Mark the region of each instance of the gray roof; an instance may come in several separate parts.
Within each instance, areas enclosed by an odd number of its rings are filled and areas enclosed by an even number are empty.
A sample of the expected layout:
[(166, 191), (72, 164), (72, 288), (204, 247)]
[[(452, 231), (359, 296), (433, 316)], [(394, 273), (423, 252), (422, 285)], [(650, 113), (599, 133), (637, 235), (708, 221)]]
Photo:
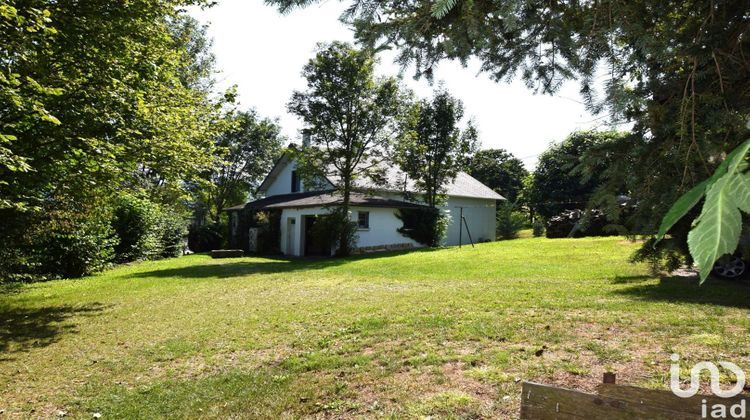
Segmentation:
[[(499, 200), (505, 200), (505, 198), (465, 172), (459, 172), (455, 179), (445, 185), (445, 193), (450, 196)], [(355, 187), (365, 190), (399, 192), (407, 191), (413, 193), (418, 193), (414, 180), (408, 178), (405, 172), (395, 166), (390, 166), (385, 170), (384, 177), (385, 184), (377, 184), (368, 179), (362, 179), (355, 182)], [(335, 181), (335, 177), (331, 177), (331, 181)]]
[[(396, 165), (390, 165), (385, 168), (384, 175), (384, 183), (376, 183), (368, 179), (360, 179), (355, 182), (355, 188), (374, 192), (383, 191), (400, 193), (406, 191), (413, 193), (419, 193), (413, 180), (408, 178), (404, 172)], [(445, 186), (445, 193), (450, 196), (499, 200), (505, 200), (505, 198), (465, 172), (459, 172), (454, 180)], [(271, 171), (258, 189), (261, 193), (267, 189), (267, 183), (271, 182), (289, 160), (289, 156), (286, 152), (279, 159)], [(327, 180), (333, 185), (337, 180), (337, 176), (329, 175)], [(336, 173), (333, 169), (328, 173)]]
[[(271, 196), (250, 202), (246, 204), (227, 208), (226, 211), (235, 211), (247, 208), (256, 210), (269, 209), (295, 208), (310, 207), (317, 207), (340, 204), (342, 201), (340, 194), (327, 191), (314, 191), (310, 192), (294, 193)], [(425, 206), (414, 203), (358, 193), (352, 193), (350, 197), (350, 205), (357, 207), (413, 208), (420, 208)]]

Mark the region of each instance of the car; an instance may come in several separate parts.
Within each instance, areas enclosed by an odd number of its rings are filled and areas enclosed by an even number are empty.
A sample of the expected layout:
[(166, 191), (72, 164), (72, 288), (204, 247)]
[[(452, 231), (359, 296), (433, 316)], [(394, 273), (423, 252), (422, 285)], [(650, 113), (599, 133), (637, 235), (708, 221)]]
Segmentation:
[(727, 279), (737, 279), (741, 278), (750, 272), (747, 267), (750, 266), (750, 233), (748, 233), (748, 226), (745, 224), (744, 231), (740, 237), (737, 250), (734, 254), (725, 256), (719, 259), (714, 265), (712, 272), (719, 277)]
[(721, 258), (715, 263), (712, 271), (716, 275), (722, 278), (729, 279), (738, 279), (745, 275), (747, 268), (747, 264), (741, 255), (735, 255), (726, 256)]

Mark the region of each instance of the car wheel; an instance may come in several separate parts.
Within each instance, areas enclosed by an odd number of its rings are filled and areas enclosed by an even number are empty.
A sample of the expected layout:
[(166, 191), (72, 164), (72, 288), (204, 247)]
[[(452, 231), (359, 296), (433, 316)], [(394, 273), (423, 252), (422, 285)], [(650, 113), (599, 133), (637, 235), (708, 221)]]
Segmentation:
[(732, 256), (718, 261), (714, 266), (713, 271), (715, 274), (721, 277), (731, 279), (737, 278), (743, 275), (746, 270), (746, 264), (740, 257)]

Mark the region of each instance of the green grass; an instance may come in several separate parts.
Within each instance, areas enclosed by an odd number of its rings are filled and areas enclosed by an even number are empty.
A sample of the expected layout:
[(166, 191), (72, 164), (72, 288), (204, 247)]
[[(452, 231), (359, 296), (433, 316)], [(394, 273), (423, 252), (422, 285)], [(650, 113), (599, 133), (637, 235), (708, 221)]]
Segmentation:
[(605, 370), (617, 371), (618, 382), (666, 389), (670, 354), (677, 350), (686, 364), (701, 360), (729, 360), (750, 367), (750, 290), (743, 284), (711, 280), (700, 288), (694, 278), (653, 278), (645, 267), (626, 262), (637, 245), (618, 238), (549, 240), (537, 237), (462, 247), (316, 261), (255, 258), (213, 260), (203, 255), (123, 266), (90, 278), (33, 284), (7, 289), (0, 298), (0, 406), (5, 414), (48, 418), (61, 409), (73, 417), (90, 418), (94, 412), (110, 418), (129, 417), (357, 417), (385, 416), (408, 417), (515, 417), (520, 399), (520, 380), (531, 380), (588, 390), (595, 388)]

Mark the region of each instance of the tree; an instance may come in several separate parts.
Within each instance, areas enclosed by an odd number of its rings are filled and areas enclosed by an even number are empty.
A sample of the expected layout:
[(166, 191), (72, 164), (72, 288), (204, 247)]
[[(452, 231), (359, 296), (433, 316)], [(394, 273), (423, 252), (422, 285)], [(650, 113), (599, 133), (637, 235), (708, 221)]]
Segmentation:
[(589, 168), (585, 174), (581, 167), (582, 160), (588, 151), (622, 137), (623, 136), (615, 132), (604, 132), (587, 131), (573, 133), (561, 142), (553, 145), (540, 156), (537, 166), (534, 172), (526, 198), (531, 209), (543, 217), (547, 219), (565, 210), (580, 209), (586, 209), (597, 188), (601, 185), (602, 181), (600, 175), (608, 165), (605, 159), (597, 162), (598, 168)]
[[(307, 81), (307, 90), (303, 92), (296, 91), (288, 105), (289, 111), (299, 116), (305, 124), (304, 133), (310, 136), (311, 143), (298, 154), (298, 162), (306, 171), (305, 178), (311, 180), (317, 177), (326, 177), (334, 183), (334, 187), (342, 197), (340, 211), (343, 215), (342, 220), (348, 220), (351, 193), (358, 178), (369, 178), (376, 182), (382, 170), (381, 164), (390, 146), (391, 136), (400, 107), (397, 81), (391, 78), (376, 79), (374, 75), (375, 59), (371, 51), (355, 49), (347, 43), (336, 42), (320, 45), (316, 54), (303, 69), (302, 74)], [(346, 255), (350, 252), (349, 236), (344, 229), (339, 242), (339, 254)]]
[(523, 180), (529, 173), (525, 168), (522, 161), (503, 149), (488, 149), (481, 150), (474, 154), (469, 163), (469, 174), (478, 180), (506, 198), (509, 202), (514, 203), (517, 201), (520, 193), (523, 188)]
[(230, 129), (218, 136), (216, 143), (217, 149), (217, 157), (221, 162), (209, 177), (212, 187), (205, 188), (208, 194), (207, 200), (210, 205), (210, 213), (214, 223), (219, 223), (223, 210), (230, 204), (234, 204), (246, 201), (251, 191), (258, 187), (281, 153), (281, 144), (282, 140), (279, 124), (267, 118), (260, 118), (255, 111), (233, 113), (226, 117), (231, 121)]
[[(213, 134), (225, 100), (193, 83), (210, 76), (205, 65), (195, 65), (196, 49), (187, 45), (208, 45), (180, 6), (203, 1), (146, 0), (121, 4), (102, 0), (86, 2), (12, 1), (0, 2), (0, 124), (0, 218), (4, 219), (0, 232), (4, 240), (0, 247), (0, 278), (17, 269), (41, 273), (39, 265), (46, 265), (44, 275), (57, 276), (66, 274), (55, 271), (61, 261), (50, 261), (43, 251), (51, 242), (90, 232), (105, 232), (107, 207), (122, 191), (130, 191), (164, 204), (182, 205), (187, 182), (213, 165)], [(60, 245), (54, 258), (64, 259), (97, 241), (91, 238), (76, 240), (81, 246)], [(55, 226), (54, 236), (35, 235), (34, 226)], [(88, 203), (96, 203), (95, 212)]]
[(446, 90), (439, 88), (431, 100), (420, 100), (412, 109), (413, 118), (406, 119), (396, 150), (396, 161), (410, 178), (415, 181), (418, 190), (424, 194), (424, 200), (428, 206), (435, 208), (442, 201), (446, 182), (452, 181), (460, 170), (464, 169), (472, 153), (476, 150), (478, 142), (478, 133), (471, 120), (462, 131), (459, 126), (464, 113), (462, 102), (449, 94)]
[[(747, 24), (748, 1), (654, 0), (575, 2), (542, 2), (527, 0), (499, 2), (488, 0), (420, 2), (356, 0), (342, 17), (355, 28), (357, 38), (363, 45), (381, 49), (398, 47), (400, 64), (414, 64), (418, 74), (431, 78), (433, 66), (442, 59), (455, 59), (465, 63), (471, 58), (479, 59), (483, 70), (496, 80), (508, 80), (520, 75), (529, 87), (547, 93), (554, 93), (565, 80), (578, 80), (587, 106), (594, 113), (608, 113), (611, 121), (631, 124), (633, 133), (610, 150), (612, 155), (623, 158), (629, 164), (607, 173), (610, 201), (619, 185), (625, 184), (637, 206), (631, 221), (636, 232), (656, 233), (659, 221), (677, 197), (714, 173), (726, 155), (749, 136), (750, 91), (750, 28)], [(317, 2), (319, 0), (266, 0), (284, 10)], [(599, 76), (605, 76), (602, 89), (596, 89)], [(677, 240), (685, 242), (686, 234), (675, 233)]]

